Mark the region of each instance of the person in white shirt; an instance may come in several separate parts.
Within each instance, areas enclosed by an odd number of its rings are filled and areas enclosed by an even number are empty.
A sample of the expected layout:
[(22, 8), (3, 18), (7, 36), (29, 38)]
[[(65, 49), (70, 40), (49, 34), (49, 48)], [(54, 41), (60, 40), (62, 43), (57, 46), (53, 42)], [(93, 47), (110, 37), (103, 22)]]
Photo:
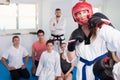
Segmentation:
[[(50, 32), (51, 32), (51, 36), (50, 39), (54, 40), (55, 43), (55, 47), (56, 49), (55, 50), (59, 51), (60, 43), (65, 42), (65, 28), (66, 28), (66, 21), (64, 17), (62, 17), (62, 12), (60, 8), (58, 8), (55, 10), (55, 17), (54, 18), (51, 18), (51, 20), (50, 20), (50, 25), (49, 26), (50, 26)], [(56, 46), (58, 46), (56, 47)], [(57, 47), (58, 47), (58, 48)]]
[(60, 57), (59, 53), (54, 50), (54, 44), (53, 40), (49, 40), (46, 42), (47, 50), (45, 51), (41, 54), (41, 58), (40, 58), (38, 66), (36, 72), (36, 76), (38, 76), (38, 80), (56, 80), (58, 76), (61, 76), (61, 72), (60, 61)]
[[(1, 60), (3, 64), (10, 72), (11, 80), (19, 80), (20, 78), (21, 77), (22, 77), (28, 80), (30, 77), (30, 75), (27, 69), (28, 60), (29, 58), (27, 50), (22, 46), (20, 44), (20, 40), (19, 36), (13, 36), (12, 40), (13, 44), (2, 56), (2, 59)], [(23, 62), (23, 58), (24, 56), (26, 60), (25, 59), (25, 63)], [(8, 64), (6, 63), (7, 59), (9, 63)]]

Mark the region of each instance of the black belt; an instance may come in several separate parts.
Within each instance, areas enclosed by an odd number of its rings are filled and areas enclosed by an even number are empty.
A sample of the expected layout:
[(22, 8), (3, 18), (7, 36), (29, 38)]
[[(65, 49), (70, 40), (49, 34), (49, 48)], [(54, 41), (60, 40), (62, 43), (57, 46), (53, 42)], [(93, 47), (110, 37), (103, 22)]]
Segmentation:
[[(60, 41), (60, 42), (66, 39), (64, 38), (65, 39), (60, 38), (65, 35), (64, 34), (58, 35), (51, 34), (51, 36), (56, 37), (52, 39), (55, 41)], [(56, 38), (56, 39), (55, 40), (55, 38)]]
[(58, 35), (51, 34), (51, 36), (55, 37), (59, 37), (64, 36), (64, 34)]

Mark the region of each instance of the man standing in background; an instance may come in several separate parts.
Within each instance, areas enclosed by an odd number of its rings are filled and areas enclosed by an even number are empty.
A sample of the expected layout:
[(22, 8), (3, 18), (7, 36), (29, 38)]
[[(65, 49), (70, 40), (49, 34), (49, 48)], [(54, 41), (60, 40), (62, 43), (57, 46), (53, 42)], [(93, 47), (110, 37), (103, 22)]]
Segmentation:
[(55, 17), (50, 20), (50, 26), (51, 38), (50, 39), (54, 40), (55, 44), (55, 50), (59, 52), (61, 51), (59, 50), (60, 48), (60, 43), (65, 42), (65, 36), (64, 38), (66, 24), (66, 20), (62, 17), (62, 12), (60, 8), (57, 8), (55, 11)]

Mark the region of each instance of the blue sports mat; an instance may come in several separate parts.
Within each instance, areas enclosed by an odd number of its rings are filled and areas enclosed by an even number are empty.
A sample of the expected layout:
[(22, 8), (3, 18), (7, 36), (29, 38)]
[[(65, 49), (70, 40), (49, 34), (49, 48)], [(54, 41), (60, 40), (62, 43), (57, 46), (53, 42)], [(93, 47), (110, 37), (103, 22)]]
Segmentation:
[[(0, 60), (0, 80), (11, 80), (10, 77), (9, 71), (7, 70), (1, 62)], [(37, 80), (37, 77), (32, 76), (31, 73), (32, 60), (33, 59), (29, 58), (28, 66), (27, 67), (30, 73), (30, 80)], [(74, 68), (73, 71), (73, 79), (71, 80), (76, 80), (76, 68)], [(20, 80), (25, 80), (21, 78)]]

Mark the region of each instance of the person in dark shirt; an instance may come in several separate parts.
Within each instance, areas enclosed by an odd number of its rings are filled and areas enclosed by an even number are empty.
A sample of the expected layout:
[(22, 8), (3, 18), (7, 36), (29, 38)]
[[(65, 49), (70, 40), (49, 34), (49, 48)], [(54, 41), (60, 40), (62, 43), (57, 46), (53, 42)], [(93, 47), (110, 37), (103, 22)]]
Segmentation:
[(74, 67), (74, 63), (73, 62), (69, 62), (67, 56), (66, 52), (65, 51), (66, 47), (66, 43), (61, 43), (60, 46), (62, 53), (61, 51), (60, 56), (61, 68), (62, 72), (61, 79), (59, 80), (72, 80), (72, 71)]

